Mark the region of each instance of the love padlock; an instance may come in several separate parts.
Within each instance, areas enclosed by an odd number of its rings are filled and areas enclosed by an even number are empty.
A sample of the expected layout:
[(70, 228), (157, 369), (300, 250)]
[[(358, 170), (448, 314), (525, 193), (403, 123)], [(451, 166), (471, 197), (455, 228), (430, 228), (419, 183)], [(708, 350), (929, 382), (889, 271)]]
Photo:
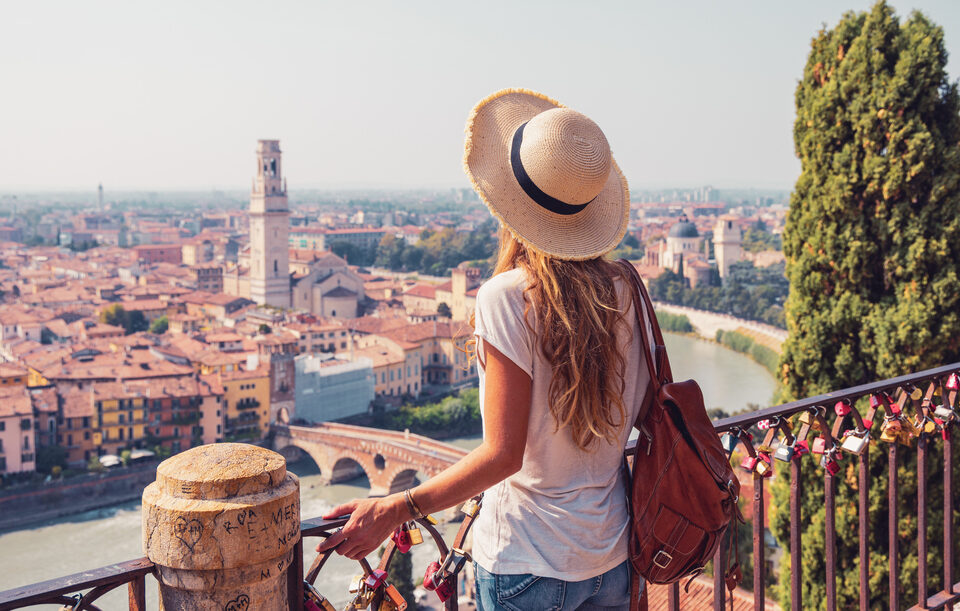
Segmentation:
[(440, 563), (435, 561), (428, 565), (425, 571), (423, 582), (423, 587), (427, 590), (434, 591), (438, 585), (435, 581), (436, 574), (440, 569)]
[(798, 458), (802, 456), (810, 453), (809, 444), (807, 440), (802, 440), (797, 442), (794, 446), (795, 450), (795, 457)]
[(840, 470), (840, 465), (832, 456), (832, 452), (824, 454), (821, 458), (820, 465), (832, 476), (836, 476)]
[(849, 453), (856, 455), (861, 455), (869, 445), (870, 435), (866, 431), (861, 434), (858, 434), (852, 431), (848, 431), (841, 444), (841, 449)]
[(375, 590), (382, 586), (388, 577), (388, 573), (384, 570), (380, 569), (375, 569), (364, 578), (364, 585), (370, 590)]
[(756, 470), (758, 462), (758, 458), (754, 456), (747, 456), (742, 459), (740, 467), (749, 472), (753, 472)]
[(721, 444), (724, 450), (728, 455), (733, 453), (739, 443), (739, 437), (728, 432), (724, 434), (721, 438)]
[(435, 592), (442, 603), (446, 602), (449, 599), (455, 594), (452, 582), (448, 579), (443, 579), (437, 585)]
[(811, 450), (812, 453), (818, 455), (824, 455), (826, 448), (825, 444), (826, 440), (823, 436), (818, 436), (814, 441)]
[(407, 553), (410, 549), (412, 545), (410, 534), (405, 525), (395, 530), (391, 538), (395, 544), (397, 550), (402, 553)]
[(849, 400), (842, 400), (837, 402), (834, 406), (835, 413), (840, 417), (847, 416), (851, 411), (851, 406)]
[(793, 458), (795, 454), (795, 445), (790, 445), (782, 442), (777, 448), (774, 454), (774, 458), (783, 462), (790, 462)]
[(950, 374), (945, 385), (946, 390), (953, 391), (960, 390), (960, 377), (956, 372), (951, 374)]
[(757, 457), (759, 460), (756, 466), (756, 473), (758, 474), (763, 478), (767, 478), (772, 477), (773, 473), (772, 461), (769, 454), (760, 452)]

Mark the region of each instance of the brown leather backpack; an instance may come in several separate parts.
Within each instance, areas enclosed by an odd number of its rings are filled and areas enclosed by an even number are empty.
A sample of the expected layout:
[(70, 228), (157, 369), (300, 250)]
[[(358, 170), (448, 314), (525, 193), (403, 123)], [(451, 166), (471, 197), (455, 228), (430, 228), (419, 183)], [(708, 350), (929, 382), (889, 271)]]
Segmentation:
[[(632, 519), (629, 557), (634, 572), (631, 609), (646, 604), (646, 588), (642, 601), (638, 601), (639, 576), (653, 584), (668, 584), (700, 574), (717, 549), (726, 528), (734, 518), (743, 520), (737, 507), (740, 485), (705, 409), (702, 393), (696, 381), (673, 382), (662, 334), (644, 284), (633, 265), (622, 259), (620, 264), (632, 280), (634, 307), (638, 319), (647, 369), (650, 373), (650, 383), (635, 424), (640, 433), (633, 458), (629, 497)], [(655, 339), (655, 354), (651, 354), (649, 337), (643, 314), (645, 310)]]

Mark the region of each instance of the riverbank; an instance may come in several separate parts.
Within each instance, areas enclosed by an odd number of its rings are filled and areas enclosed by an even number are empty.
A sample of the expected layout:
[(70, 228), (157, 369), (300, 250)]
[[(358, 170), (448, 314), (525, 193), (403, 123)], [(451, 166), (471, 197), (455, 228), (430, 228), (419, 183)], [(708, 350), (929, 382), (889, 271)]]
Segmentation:
[(655, 309), (672, 314), (683, 315), (687, 316), (695, 331), (699, 336), (710, 341), (716, 341), (717, 331), (737, 331), (743, 333), (743, 329), (759, 343), (766, 346), (779, 354), (782, 350), (782, 343), (787, 339), (787, 331), (770, 325), (741, 319), (728, 315), (660, 302), (654, 302)]
[(62, 517), (97, 509), (114, 506), (126, 502), (140, 499), (144, 488), (155, 480), (157, 463), (150, 463), (112, 469), (108, 471), (75, 476), (66, 480), (54, 480), (41, 484), (13, 487), (0, 491), (0, 532), (19, 529)]

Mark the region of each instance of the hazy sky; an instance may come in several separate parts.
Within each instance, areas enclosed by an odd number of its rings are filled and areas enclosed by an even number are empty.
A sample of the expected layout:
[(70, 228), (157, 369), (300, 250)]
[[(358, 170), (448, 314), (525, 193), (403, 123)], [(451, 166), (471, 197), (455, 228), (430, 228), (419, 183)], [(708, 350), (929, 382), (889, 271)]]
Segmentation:
[[(606, 131), (616, 158), (635, 187), (714, 185), (718, 187), (791, 187), (800, 169), (792, 145), (793, 95), (812, 37), (823, 23), (834, 25), (845, 10), (870, 8), (870, 0), (719, 0), (640, 2), (414, 1), (158, 1), (31, 0), (2, 3), (0, 17), (0, 189), (93, 189), (100, 180), (109, 189), (246, 189), (254, 172), (254, 147), (258, 138), (280, 138), (290, 188), (468, 186), (461, 169), (464, 122), (473, 103), (499, 88), (522, 87), (539, 90), (592, 117)], [(960, 1), (891, 0), (902, 19), (917, 7), (945, 29), (952, 80), (960, 76)]]

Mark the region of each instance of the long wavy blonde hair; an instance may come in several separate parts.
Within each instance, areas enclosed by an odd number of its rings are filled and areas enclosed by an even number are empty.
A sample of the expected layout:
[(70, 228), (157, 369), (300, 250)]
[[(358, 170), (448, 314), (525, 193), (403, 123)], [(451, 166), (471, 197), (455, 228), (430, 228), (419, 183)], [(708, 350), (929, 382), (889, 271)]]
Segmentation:
[(550, 409), (555, 421), (555, 431), (568, 426), (576, 446), (586, 451), (600, 439), (617, 444), (628, 414), (623, 402), (625, 358), (618, 349), (616, 331), (624, 319), (614, 280), (624, 277), (616, 265), (603, 257), (582, 261), (569, 261), (557, 259), (521, 243), (507, 230), (501, 226), (499, 237), (499, 251), (493, 275), (516, 268), (524, 269), (528, 284), (524, 292), (526, 304), (525, 319), (532, 331), (539, 330), (539, 348), (553, 371), (548, 396)]

